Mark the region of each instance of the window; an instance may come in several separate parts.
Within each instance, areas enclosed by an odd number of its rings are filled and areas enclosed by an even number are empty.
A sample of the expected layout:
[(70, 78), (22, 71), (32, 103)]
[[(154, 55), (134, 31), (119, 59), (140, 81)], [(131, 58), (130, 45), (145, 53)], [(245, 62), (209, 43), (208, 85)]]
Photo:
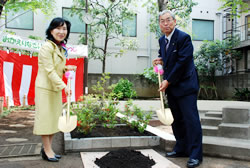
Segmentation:
[(137, 17), (135, 14), (134, 17), (130, 19), (126, 19), (122, 21), (122, 29), (123, 27), (122, 34), (123, 36), (132, 37), (136, 37), (137, 33), (136, 27), (137, 27), (136, 23), (137, 21)]
[(245, 20), (246, 26), (246, 40), (249, 40), (250, 38), (250, 15), (249, 15), (247, 16), (246, 17), (246, 22)]
[(6, 17), (5, 16), (6, 24), (6, 28), (22, 29), (33, 30), (33, 12), (30, 10), (19, 10), (18, 12), (14, 11), (8, 11)]
[[(70, 8), (64, 8), (62, 9), (63, 15), (62, 13), (63, 17), (64, 18), (68, 20), (71, 22), (71, 31), (69, 32), (74, 33), (85, 33), (85, 24), (82, 20), (79, 15), (75, 14), (72, 15), (71, 10)], [(86, 12), (82, 9), (79, 9), (77, 10), (82, 11), (82, 13)]]
[(193, 19), (192, 22), (192, 26), (193, 40), (201, 41), (206, 40), (213, 41), (214, 39), (214, 21), (204, 20), (197, 20)]

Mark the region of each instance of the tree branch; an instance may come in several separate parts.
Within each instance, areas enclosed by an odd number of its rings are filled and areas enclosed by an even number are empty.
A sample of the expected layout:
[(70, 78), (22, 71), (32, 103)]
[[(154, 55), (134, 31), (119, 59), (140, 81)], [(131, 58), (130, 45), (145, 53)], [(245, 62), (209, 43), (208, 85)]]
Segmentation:
[(8, 0), (0, 0), (0, 16), (1, 16), (3, 9), (4, 6)]

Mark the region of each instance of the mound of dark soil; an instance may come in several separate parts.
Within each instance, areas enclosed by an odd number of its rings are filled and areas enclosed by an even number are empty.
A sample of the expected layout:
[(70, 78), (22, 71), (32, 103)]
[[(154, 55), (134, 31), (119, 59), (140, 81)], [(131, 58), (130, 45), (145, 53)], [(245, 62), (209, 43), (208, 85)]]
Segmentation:
[(110, 152), (101, 158), (99, 160), (98, 157), (95, 161), (95, 164), (99, 166), (101, 168), (151, 168), (155, 163), (155, 161), (154, 160), (149, 158), (149, 157), (144, 156), (141, 152), (127, 149), (118, 149), (120, 150), (112, 151)]

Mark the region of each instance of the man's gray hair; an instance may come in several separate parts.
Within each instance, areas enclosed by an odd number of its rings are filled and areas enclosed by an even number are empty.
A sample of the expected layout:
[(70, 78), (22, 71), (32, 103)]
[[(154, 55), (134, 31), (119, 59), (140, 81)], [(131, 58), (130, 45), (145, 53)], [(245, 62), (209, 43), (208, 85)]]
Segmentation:
[(159, 13), (159, 18), (160, 20), (160, 16), (165, 15), (163, 14), (169, 13), (174, 20), (175, 20), (175, 14), (169, 10), (164, 10), (160, 12)]

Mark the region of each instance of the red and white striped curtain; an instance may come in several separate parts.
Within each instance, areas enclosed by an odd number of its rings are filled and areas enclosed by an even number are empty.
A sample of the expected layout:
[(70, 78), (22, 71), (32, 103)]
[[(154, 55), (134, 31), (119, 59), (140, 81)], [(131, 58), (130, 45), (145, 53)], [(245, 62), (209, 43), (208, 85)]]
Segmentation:
[[(27, 55), (21, 55), (14, 53), (8, 53), (5, 51), (0, 50), (0, 97), (4, 97), (4, 106), (6, 106), (6, 98), (9, 97), (9, 106), (18, 106), (23, 105), (23, 100), (24, 94), (26, 98), (25, 103), (27, 105), (35, 105), (35, 81), (37, 73), (38, 67), (38, 57), (31, 57)], [(78, 100), (83, 94), (83, 85), (84, 81), (83, 77), (84, 71), (84, 58), (72, 58), (67, 60), (66, 64), (72, 65), (76, 65), (77, 69), (71, 82), (71, 86), (72, 92), (71, 101), (73, 102)], [(63, 90), (63, 97), (61, 101), (66, 102), (66, 96)], [(65, 76), (64, 78), (65, 83), (67, 83)]]

